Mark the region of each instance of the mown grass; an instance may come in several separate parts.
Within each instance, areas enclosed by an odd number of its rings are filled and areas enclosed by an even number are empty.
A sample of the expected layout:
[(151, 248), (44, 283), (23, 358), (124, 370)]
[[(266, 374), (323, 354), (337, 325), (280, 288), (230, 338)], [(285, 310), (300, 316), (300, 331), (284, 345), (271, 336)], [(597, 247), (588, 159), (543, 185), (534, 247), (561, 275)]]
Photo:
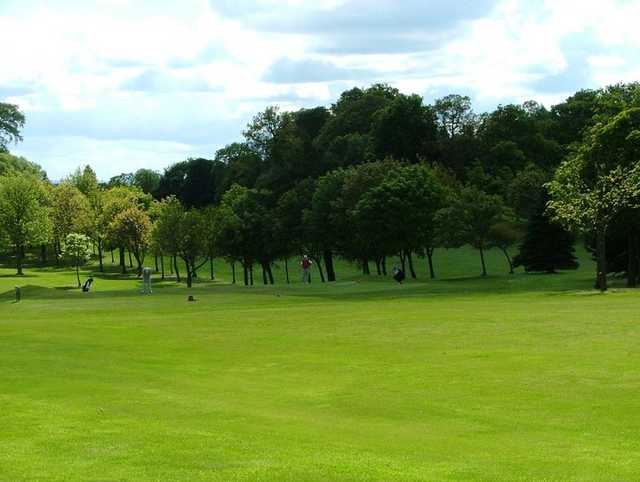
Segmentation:
[[(638, 292), (618, 287), (604, 296), (591, 291), (593, 267), (584, 255), (581, 270), (552, 276), (509, 274), (500, 253), (489, 253), (490, 278), (480, 279), (477, 253), (465, 249), (438, 253), (439, 280), (427, 281), (424, 263), (420, 261), (420, 279), (400, 286), (386, 278), (362, 277), (356, 268), (340, 262), (336, 285), (300, 284), (298, 271), (291, 266), (293, 284), (285, 285), (281, 269), (276, 269), (277, 285), (231, 286), (228, 266), (216, 261), (217, 281), (201, 281), (190, 291), (174, 282), (155, 283), (153, 296), (140, 296), (138, 280), (111, 272), (96, 279), (95, 290), (87, 295), (73, 289), (74, 273), (65, 269), (29, 269), (25, 278), (17, 280), (10, 268), (0, 269), (0, 480), (637, 480), (640, 469), (639, 324)], [(23, 302), (13, 303), (14, 285), (23, 285)], [(189, 292), (198, 299), (187, 303)]]

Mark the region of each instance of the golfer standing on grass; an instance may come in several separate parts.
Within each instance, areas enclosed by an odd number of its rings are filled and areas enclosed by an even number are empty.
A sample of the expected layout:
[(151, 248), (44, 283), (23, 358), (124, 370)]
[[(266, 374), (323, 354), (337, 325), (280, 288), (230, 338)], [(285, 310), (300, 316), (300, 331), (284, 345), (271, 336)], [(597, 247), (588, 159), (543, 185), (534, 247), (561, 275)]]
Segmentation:
[(303, 283), (311, 283), (311, 267), (313, 263), (312, 262), (307, 255), (304, 255), (302, 260), (300, 264), (302, 268), (303, 272), (303, 275), (302, 279)]

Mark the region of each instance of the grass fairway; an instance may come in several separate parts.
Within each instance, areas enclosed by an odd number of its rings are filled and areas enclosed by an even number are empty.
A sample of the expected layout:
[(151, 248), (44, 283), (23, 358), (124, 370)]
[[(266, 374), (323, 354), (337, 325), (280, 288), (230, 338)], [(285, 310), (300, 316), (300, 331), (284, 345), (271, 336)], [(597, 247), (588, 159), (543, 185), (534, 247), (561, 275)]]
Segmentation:
[[(364, 279), (346, 267), (339, 268), (340, 283), (246, 288), (223, 283), (199, 283), (192, 291), (198, 302), (187, 303), (187, 289), (172, 283), (157, 285), (153, 297), (140, 297), (136, 280), (114, 276), (96, 280), (96, 290), (88, 295), (63, 288), (74, 283), (71, 271), (27, 270), (28, 277), (17, 281), (10, 269), (0, 270), (0, 480), (404, 480), (576, 480), (638, 480), (640, 472), (640, 300), (637, 292), (618, 289), (604, 295), (591, 293), (592, 267), (587, 261), (580, 271), (549, 277), (519, 274), (509, 277), (498, 253), (489, 254), (490, 279), (461, 278), (477, 269), (477, 253), (462, 250), (439, 254), (440, 280), (422, 281), (399, 286), (386, 279)], [(18, 282), (26, 286), (22, 303), (12, 304), (12, 287)]]

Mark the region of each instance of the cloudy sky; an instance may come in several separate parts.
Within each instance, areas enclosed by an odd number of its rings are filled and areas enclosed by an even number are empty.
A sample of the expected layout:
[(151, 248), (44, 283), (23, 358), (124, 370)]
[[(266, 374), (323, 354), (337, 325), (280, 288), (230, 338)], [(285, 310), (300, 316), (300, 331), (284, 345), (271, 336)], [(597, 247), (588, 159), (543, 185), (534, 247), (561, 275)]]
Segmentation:
[(179, 0), (0, 0), (0, 101), (18, 104), (28, 117), (23, 142), (11, 150), (43, 165), (52, 179), (60, 178), (81, 164), (91, 163), (101, 179), (142, 167), (159, 169), (188, 157), (212, 157), (218, 147), (240, 139), (243, 127), (254, 113), (273, 103), (290, 110), (315, 105), (330, 105), (344, 89), (385, 81), (405, 92), (422, 94), (427, 102), (452, 92), (470, 95), (478, 112), (503, 103), (534, 99), (551, 106), (579, 89), (640, 79), (640, 0)]

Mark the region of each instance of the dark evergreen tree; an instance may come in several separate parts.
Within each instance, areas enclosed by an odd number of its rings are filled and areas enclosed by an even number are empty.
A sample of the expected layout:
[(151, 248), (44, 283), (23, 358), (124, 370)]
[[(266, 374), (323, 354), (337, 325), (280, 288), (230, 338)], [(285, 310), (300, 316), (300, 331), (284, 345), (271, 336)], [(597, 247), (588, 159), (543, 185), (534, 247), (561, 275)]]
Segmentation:
[(575, 269), (579, 266), (574, 250), (575, 237), (558, 224), (552, 222), (545, 213), (546, 205), (549, 198), (546, 193), (539, 200), (533, 213), (528, 221), (525, 235), (519, 253), (514, 259), (514, 266), (523, 266), (526, 272), (540, 272), (553, 273), (561, 269)]

